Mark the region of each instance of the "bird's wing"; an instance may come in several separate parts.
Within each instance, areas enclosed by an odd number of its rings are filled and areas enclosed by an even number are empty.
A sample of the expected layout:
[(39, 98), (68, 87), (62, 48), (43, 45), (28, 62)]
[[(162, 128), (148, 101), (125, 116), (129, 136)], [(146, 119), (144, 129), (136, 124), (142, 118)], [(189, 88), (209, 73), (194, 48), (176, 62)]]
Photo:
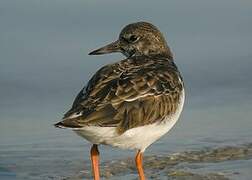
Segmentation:
[(110, 126), (118, 127), (118, 132), (123, 132), (131, 128), (153, 123), (157, 120), (163, 119), (166, 116), (175, 112), (180, 95), (183, 88), (183, 83), (175, 65), (172, 61), (164, 60), (156, 60), (150, 59), (145, 63), (137, 61), (129, 60), (116, 64), (106, 66), (99, 70), (89, 82), (86, 88), (81, 91), (74, 102), (72, 109), (66, 114), (62, 122), (64, 126), (73, 127), (81, 127), (90, 125), (99, 126)]

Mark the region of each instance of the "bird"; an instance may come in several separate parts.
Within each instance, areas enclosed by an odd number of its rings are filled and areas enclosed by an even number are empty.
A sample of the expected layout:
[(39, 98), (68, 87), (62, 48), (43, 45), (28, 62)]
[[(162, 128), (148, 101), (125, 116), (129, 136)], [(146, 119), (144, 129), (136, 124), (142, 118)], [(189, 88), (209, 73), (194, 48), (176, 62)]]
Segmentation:
[(126, 57), (119, 61), (101, 67), (92, 77), (84, 87), (78, 94), (74, 101), (70, 110), (66, 112), (62, 120), (54, 125), (61, 128), (69, 128), (88, 141), (92, 143), (90, 152), (92, 172), (94, 180), (100, 180), (99, 165), (99, 155), (98, 145), (107, 145), (124, 149), (130, 149), (136, 151), (135, 161), (138, 174), (140, 180), (145, 180), (143, 165), (143, 155), (146, 149), (170, 130), (178, 120), (183, 108), (185, 97), (184, 83), (181, 75), (174, 61), (174, 57), (164, 37), (157, 27), (148, 22), (136, 22), (127, 25), (122, 29), (117, 40), (111, 43), (89, 53), (89, 55), (99, 55), (111, 53), (121, 53)]

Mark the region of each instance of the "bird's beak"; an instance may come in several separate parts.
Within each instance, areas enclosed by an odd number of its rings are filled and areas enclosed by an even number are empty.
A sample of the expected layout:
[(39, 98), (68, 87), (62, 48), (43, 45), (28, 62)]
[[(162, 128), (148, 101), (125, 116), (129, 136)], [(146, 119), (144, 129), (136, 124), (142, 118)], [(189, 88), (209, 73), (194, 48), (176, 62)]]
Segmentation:
[(91, 55), (98, 55), (112, 53), (117, 52), (121, 52), (120, 46), (119, 44), (119, 40), (116, 41), (105, 46), (93, 51), (88, 54)]

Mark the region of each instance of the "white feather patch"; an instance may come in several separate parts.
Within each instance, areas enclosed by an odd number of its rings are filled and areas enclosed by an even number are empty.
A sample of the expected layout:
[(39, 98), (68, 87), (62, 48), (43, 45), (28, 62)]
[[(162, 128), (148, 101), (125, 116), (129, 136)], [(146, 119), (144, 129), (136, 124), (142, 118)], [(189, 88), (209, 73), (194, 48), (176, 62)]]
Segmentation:
[(94, 144), (105, 144), (117, 147), (124, 149), (138, 149), (143, 152), (146, 148), (165, 134), (173, 127), (179, 118), (180, 115), (183, 108), (184, 101), (185, 97), (184, 90), (183, 90), (178, 108), (176, 112), (172, 115), (171, 115), (161, 122), (157, 122), (153, 124), (143, 126), (130, 129), (120, 135), (117, 134), (116, 127), (106, 127), (88, 126), (74, 130), (77, 134)]

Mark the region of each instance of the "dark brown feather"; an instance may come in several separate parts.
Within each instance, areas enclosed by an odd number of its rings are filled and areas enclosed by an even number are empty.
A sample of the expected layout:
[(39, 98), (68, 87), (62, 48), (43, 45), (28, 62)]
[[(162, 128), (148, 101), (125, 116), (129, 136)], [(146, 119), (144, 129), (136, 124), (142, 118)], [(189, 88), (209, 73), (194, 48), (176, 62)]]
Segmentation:
[[(168, 58), (157, 56), (147, 57), (149, 56), (136, 56), (121, 61), (117, 63), (105, 66), (98, 71), (91, 79), (85, 88), (83, 88), (76, 98), (71, 109), (65, 114), (64, 119), (61, 123), (65, 126), (70, 127), (72, 122), (73, 127), (94, 126), (98, 126), (117, 127), (120, 134), (131, 128), (137, 127), (153, 123), (157, 121), (161, 121), (165, 117), (175, 112), (178, 105), (180, 95), (183, 89), (183, 83), (180, 75), (174, 62)], [(76, 113), (81, 113), (81, 116), (74, 118), (70, 116)]]

